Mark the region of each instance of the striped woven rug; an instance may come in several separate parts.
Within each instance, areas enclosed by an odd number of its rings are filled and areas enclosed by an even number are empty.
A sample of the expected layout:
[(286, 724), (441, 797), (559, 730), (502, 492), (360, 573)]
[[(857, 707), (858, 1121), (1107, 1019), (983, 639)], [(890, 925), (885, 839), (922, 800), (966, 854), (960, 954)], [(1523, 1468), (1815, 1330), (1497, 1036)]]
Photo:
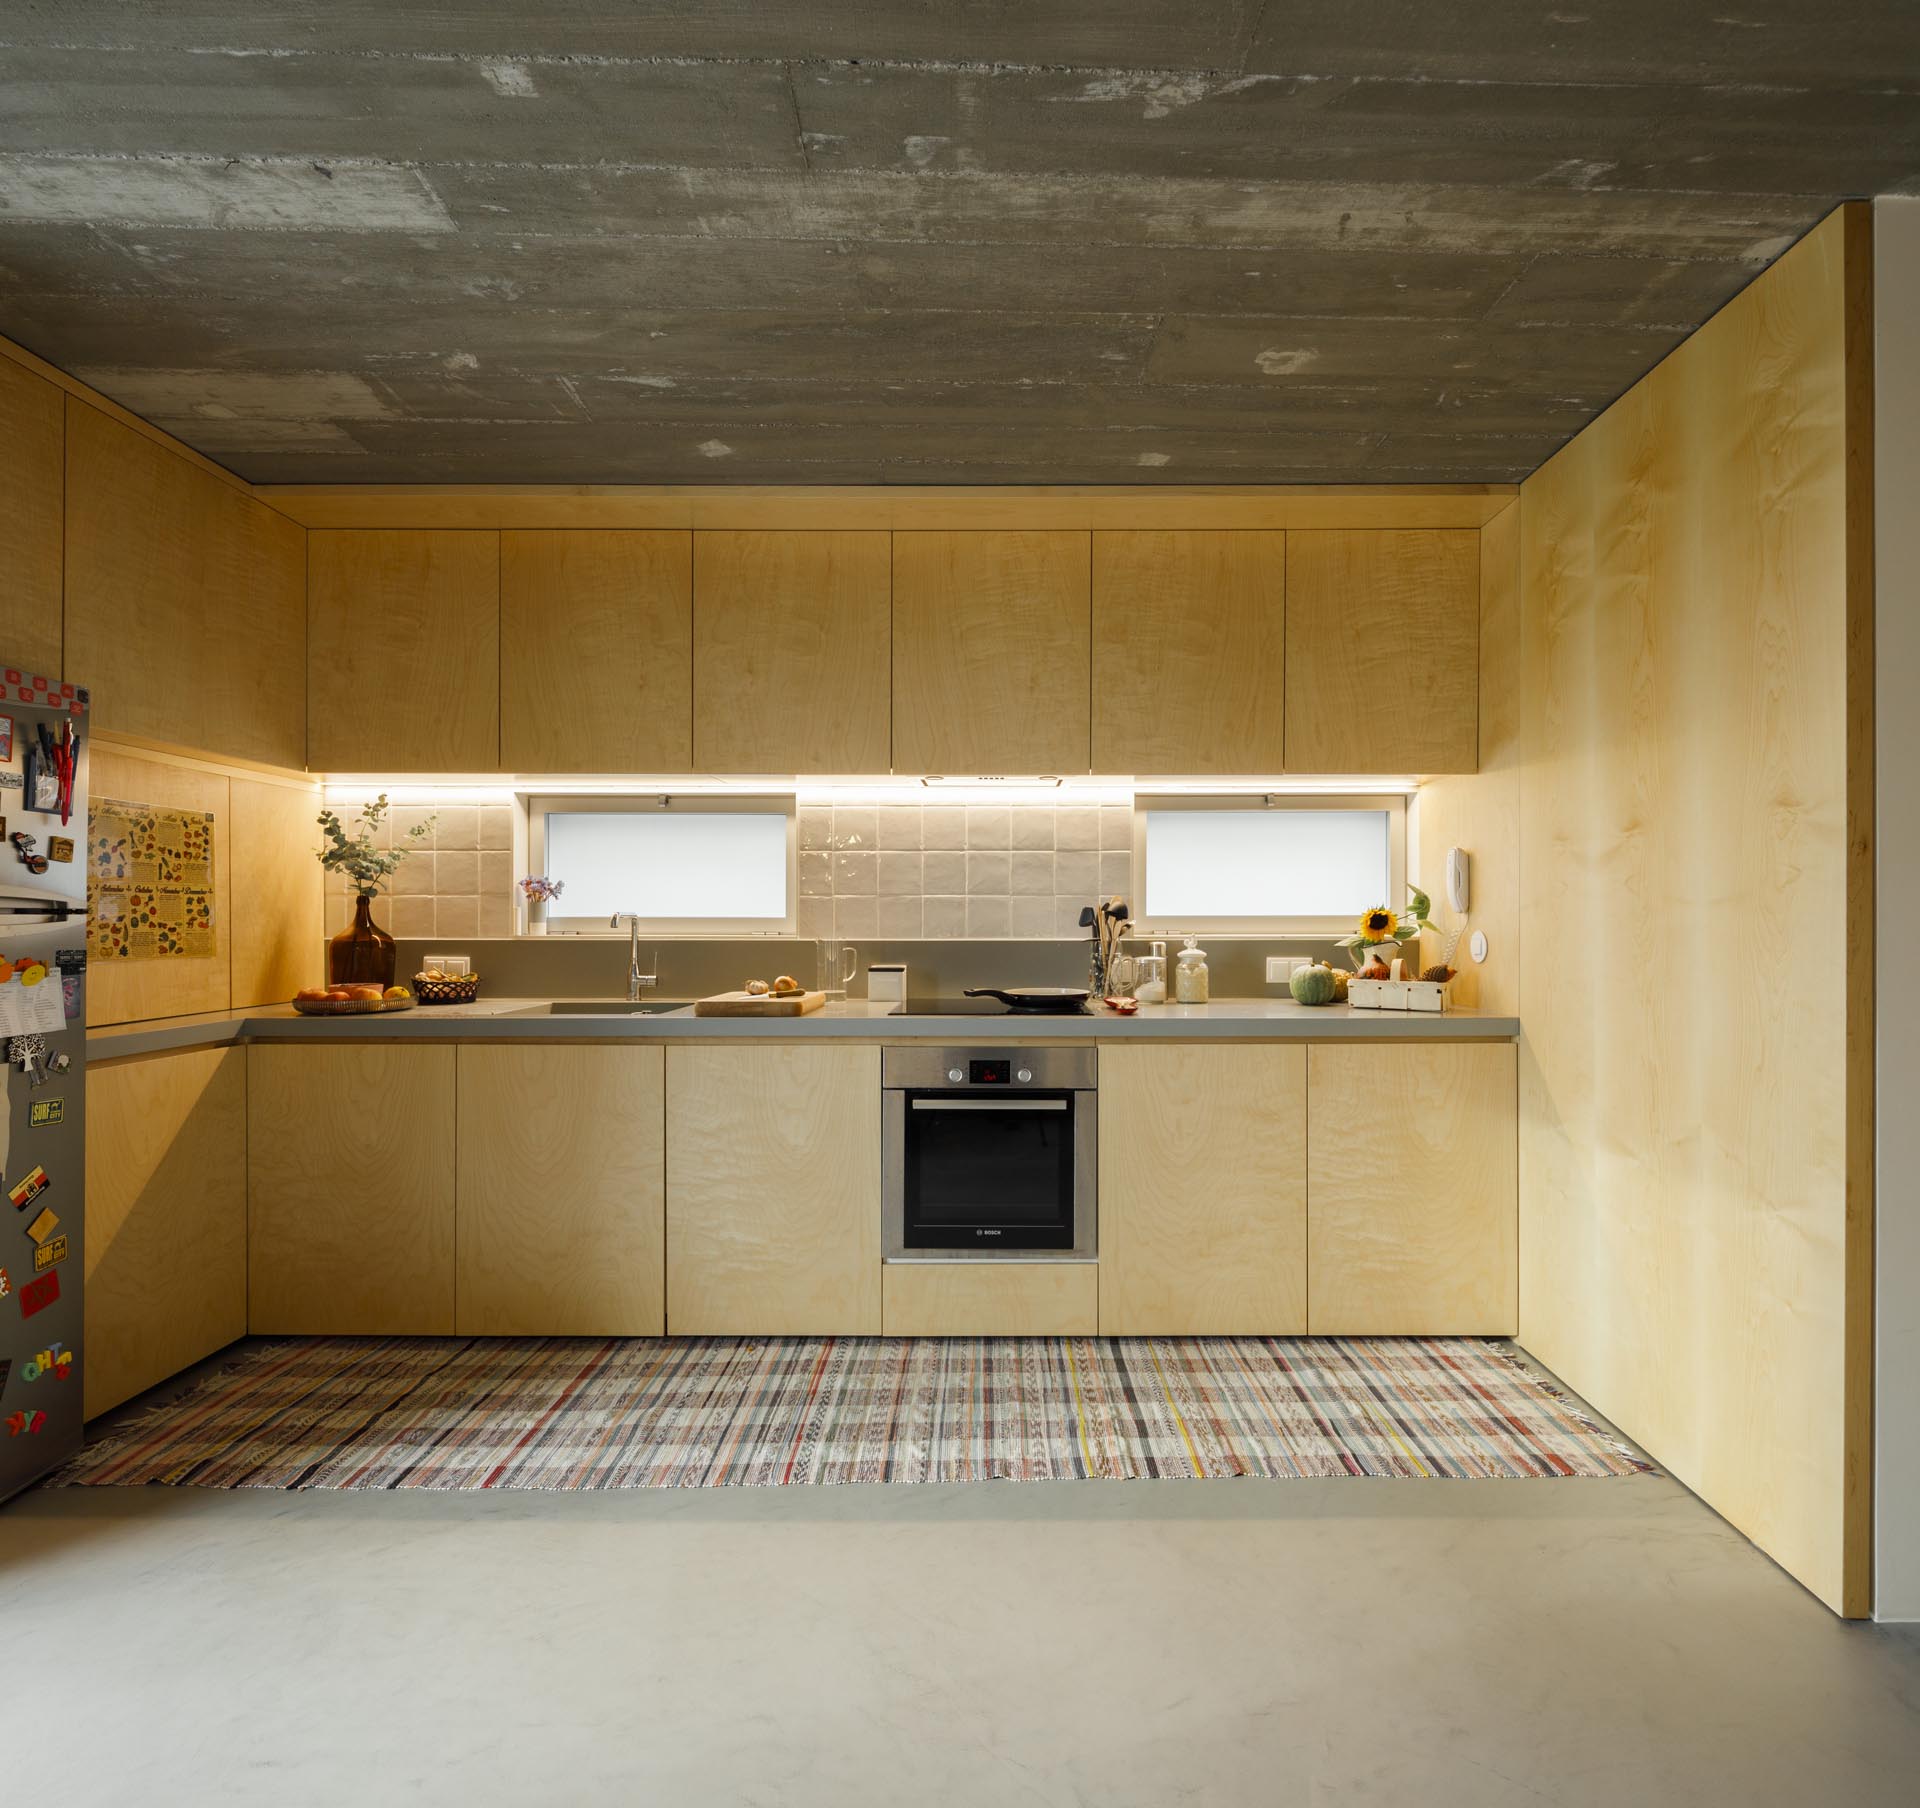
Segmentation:
[(567, 1490), (798, 1484), (1223, 1477), (1594, 1477), (1633, 1474), (1649, 1466), (1517, 1362), (1504, 1342), (1463, 1339), (298, 1339), (251, 1344), (232, 1364), (96, 1440), (56, 1478), (60, 1484), (299, 1489)]

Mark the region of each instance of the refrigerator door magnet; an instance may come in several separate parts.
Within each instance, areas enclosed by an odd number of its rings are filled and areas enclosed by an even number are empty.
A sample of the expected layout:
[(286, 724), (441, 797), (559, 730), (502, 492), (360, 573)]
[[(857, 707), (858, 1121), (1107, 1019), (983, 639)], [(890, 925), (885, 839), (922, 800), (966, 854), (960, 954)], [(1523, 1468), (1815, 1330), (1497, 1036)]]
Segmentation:
[(16, 1209), (23, 1209), (50, 1186), (50, 1181), (43, 1167), (37, 1165), (9, 1189), (9, 1196)]
[(22, 1366), (21, 1376), (22, 1382), (31, 1382), (43, 1378), (66, 1379), (70, 1372), (73, 1362), (73, 1353), (57, 1341), (26, 1359)]
[(57, 1302), (60, 1296), (59, 1271), (55, 1269), (20, 1287), (21, 1314), (23, 1319), (30, 1318), (46, 1307)]
[(10, 762), (13, 756), (14, 740), (14, 722), (12, 716), (0, 714), (0, 762)]
[(34, 1254), (35, 1273), (41, 1273), (66, 1259), (69, 1249), (69, 1239), (62, 1233), (36, 1248)]
[(60, 1220), (51, 1208), (45, 1208), (27, 1227), (27, 1235), (38, 1245), (45, 1244), (59, 1225)]
[(64, 1121), (64, 1097), (30, 1101), (28, 1127), (39, 1128), (58, 1126)]

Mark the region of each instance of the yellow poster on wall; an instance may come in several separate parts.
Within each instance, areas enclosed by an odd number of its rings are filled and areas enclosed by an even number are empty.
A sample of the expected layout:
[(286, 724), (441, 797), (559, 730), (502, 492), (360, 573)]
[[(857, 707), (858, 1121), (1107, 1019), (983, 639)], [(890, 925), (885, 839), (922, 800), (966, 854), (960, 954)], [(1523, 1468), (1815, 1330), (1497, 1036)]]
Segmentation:
[(210, 814), (96, 797), (89, 809), (89, 886), (88, 949), (92, 959), (210, 958), (218, 951), (214, 913), (214, 817)]

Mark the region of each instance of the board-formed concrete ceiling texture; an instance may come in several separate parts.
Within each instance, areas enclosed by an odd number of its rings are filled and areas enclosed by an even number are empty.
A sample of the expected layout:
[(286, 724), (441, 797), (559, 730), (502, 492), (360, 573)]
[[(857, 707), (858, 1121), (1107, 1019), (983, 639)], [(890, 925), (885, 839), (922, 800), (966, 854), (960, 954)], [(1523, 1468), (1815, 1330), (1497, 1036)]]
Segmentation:
[(1480, 0), (420, 0), (0, 0), (0, 331), (256, 481), (929, 483), (1503, 481), (1527, 474), (1839, 201), (1920, 181), (1920, 5), (1914, 0)]

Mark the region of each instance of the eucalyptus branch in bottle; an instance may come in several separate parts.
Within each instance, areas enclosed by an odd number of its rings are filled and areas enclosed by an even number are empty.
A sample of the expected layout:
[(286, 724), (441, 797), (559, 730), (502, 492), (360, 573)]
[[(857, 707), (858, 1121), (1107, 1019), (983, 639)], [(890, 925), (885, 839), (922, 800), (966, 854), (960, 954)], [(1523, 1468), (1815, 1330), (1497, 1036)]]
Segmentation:
[(317, 857), (325, 871), (342, 873), (358, 896), (376, 898), (402, 862), (431, 832), (438, 816), (430, 815), (407, 831), (403, 843), (384, 850), (375, 845), (379, 831), (389, 812), (388, 796), (384, 792), (364, 806), (350, 828), (332, 809), (324, 809), (317, 819), (325, 842)]

